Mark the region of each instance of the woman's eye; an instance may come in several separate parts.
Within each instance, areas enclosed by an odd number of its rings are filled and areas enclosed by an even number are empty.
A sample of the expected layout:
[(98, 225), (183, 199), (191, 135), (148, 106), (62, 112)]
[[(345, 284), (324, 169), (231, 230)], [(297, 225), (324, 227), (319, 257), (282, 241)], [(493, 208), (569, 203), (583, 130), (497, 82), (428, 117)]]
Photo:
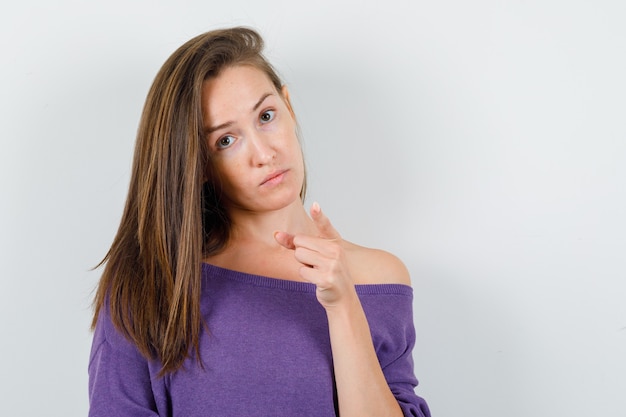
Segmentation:
[(275, 111), (273, 110), (266, 110), (260, 115), (260, 119), (261, 123), (267, 123), (274, 119), (275, 115)]
[(226, 148), (230, 146), (234, 143), (235, 139), (233, 136), (228, 135), (228, 136), (221, 137), (217, 142), (216, 145), (218, 149), (222, 149)]

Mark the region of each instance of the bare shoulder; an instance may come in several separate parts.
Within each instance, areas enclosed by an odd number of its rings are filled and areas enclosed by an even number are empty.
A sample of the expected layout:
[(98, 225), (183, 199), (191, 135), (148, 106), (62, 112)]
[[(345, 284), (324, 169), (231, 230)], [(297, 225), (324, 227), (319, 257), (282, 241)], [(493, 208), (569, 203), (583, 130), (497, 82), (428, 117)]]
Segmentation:
[(356, 284), (396, 284), (411, 285), (409, 272), (403, 262), (396, 256), (388, 252), (378, 249), (369, 248), (346, 242), (345, 250), (348, 257), (348, 261), (350, 266), (351, 274)]

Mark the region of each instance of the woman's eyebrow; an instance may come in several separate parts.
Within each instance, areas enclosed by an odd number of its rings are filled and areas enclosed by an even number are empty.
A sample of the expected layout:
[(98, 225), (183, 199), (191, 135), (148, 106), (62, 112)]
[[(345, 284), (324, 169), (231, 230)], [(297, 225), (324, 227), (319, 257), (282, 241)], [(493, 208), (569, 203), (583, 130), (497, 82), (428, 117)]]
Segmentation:
[(207, 135), (207, 136), (216, 131), (225, 128), (229, 127), (235, 122), (230, 121), (219, 125), (218, 126), (210, 127), (204, 129), (204, 134)]
[(267, 97), (268, 97), (274, 94), (272, 93), (265, 93), (254, 106), (252, 109), (252, 111), (256, 111)]
[[(209, 135), (214, 132), (221, 129), (229, 127), (234, 123), (233, 121), (229, 121), (213, 127), (209, 127), (204, 129), (204, 131), (205, 135)], [(262, 96), (252, 108), (252, 111), (256, 111), (261, 105), (265, 100), (268, 97), (273, 95), (273, 93), (266, 93), (262, 95)]]

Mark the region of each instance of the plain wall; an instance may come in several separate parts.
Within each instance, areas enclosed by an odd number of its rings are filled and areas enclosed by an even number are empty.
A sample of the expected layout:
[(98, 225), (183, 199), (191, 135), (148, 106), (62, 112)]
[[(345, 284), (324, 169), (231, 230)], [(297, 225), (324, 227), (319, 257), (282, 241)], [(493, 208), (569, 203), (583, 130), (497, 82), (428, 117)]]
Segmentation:
[(90, 302), (100, 271), (89, 271), (105, 255), (117, 228), (125, 198), (136, 129), (146, 92), (162, 62), (184, 41), (206, 30), (231, 25), (253, 25), (266, 37), (268, 55), (289, 85), (302, 130), (311, 183), (308, 202), (319, 201), (345, 239), (388, 250), (400, 256), (411, 270), (415, 292), (416, 372), (421, 384), (416, 391), (427, 399), (435, 416), (518, 417), (535, 416), (625, 416), (626, 403), (626, 4), (622, 1), (359, 1), (99, 1), (5, 1), (0, 8), (0, 321), (0, 416), (84, 416), (87, 412), (87, 363), (91, 343)]

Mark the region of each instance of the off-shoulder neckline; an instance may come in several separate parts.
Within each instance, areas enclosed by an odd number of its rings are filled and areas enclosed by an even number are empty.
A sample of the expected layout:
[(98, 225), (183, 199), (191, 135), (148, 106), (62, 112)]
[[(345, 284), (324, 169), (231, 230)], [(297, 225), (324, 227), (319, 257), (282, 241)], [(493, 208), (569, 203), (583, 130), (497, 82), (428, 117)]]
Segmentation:
[[(316, 287), (313, 283), (296, 281), (242, 272), (226, 268), (203, 262), (202, 267), (203, 280), (207, 280), (212, 277), (221, 279), (225, 279), (259, 287), (277, 289), (295, 292), (311, 293), (315, 293)], [(388, 283), (383, 283), (379, 284), (358, 284), (354, 286), (359, 295), (373, 295), (377, 294), (400, 295), (406, 295), (411, 296), (413, 293), (412, 287), (404, 284)]]

